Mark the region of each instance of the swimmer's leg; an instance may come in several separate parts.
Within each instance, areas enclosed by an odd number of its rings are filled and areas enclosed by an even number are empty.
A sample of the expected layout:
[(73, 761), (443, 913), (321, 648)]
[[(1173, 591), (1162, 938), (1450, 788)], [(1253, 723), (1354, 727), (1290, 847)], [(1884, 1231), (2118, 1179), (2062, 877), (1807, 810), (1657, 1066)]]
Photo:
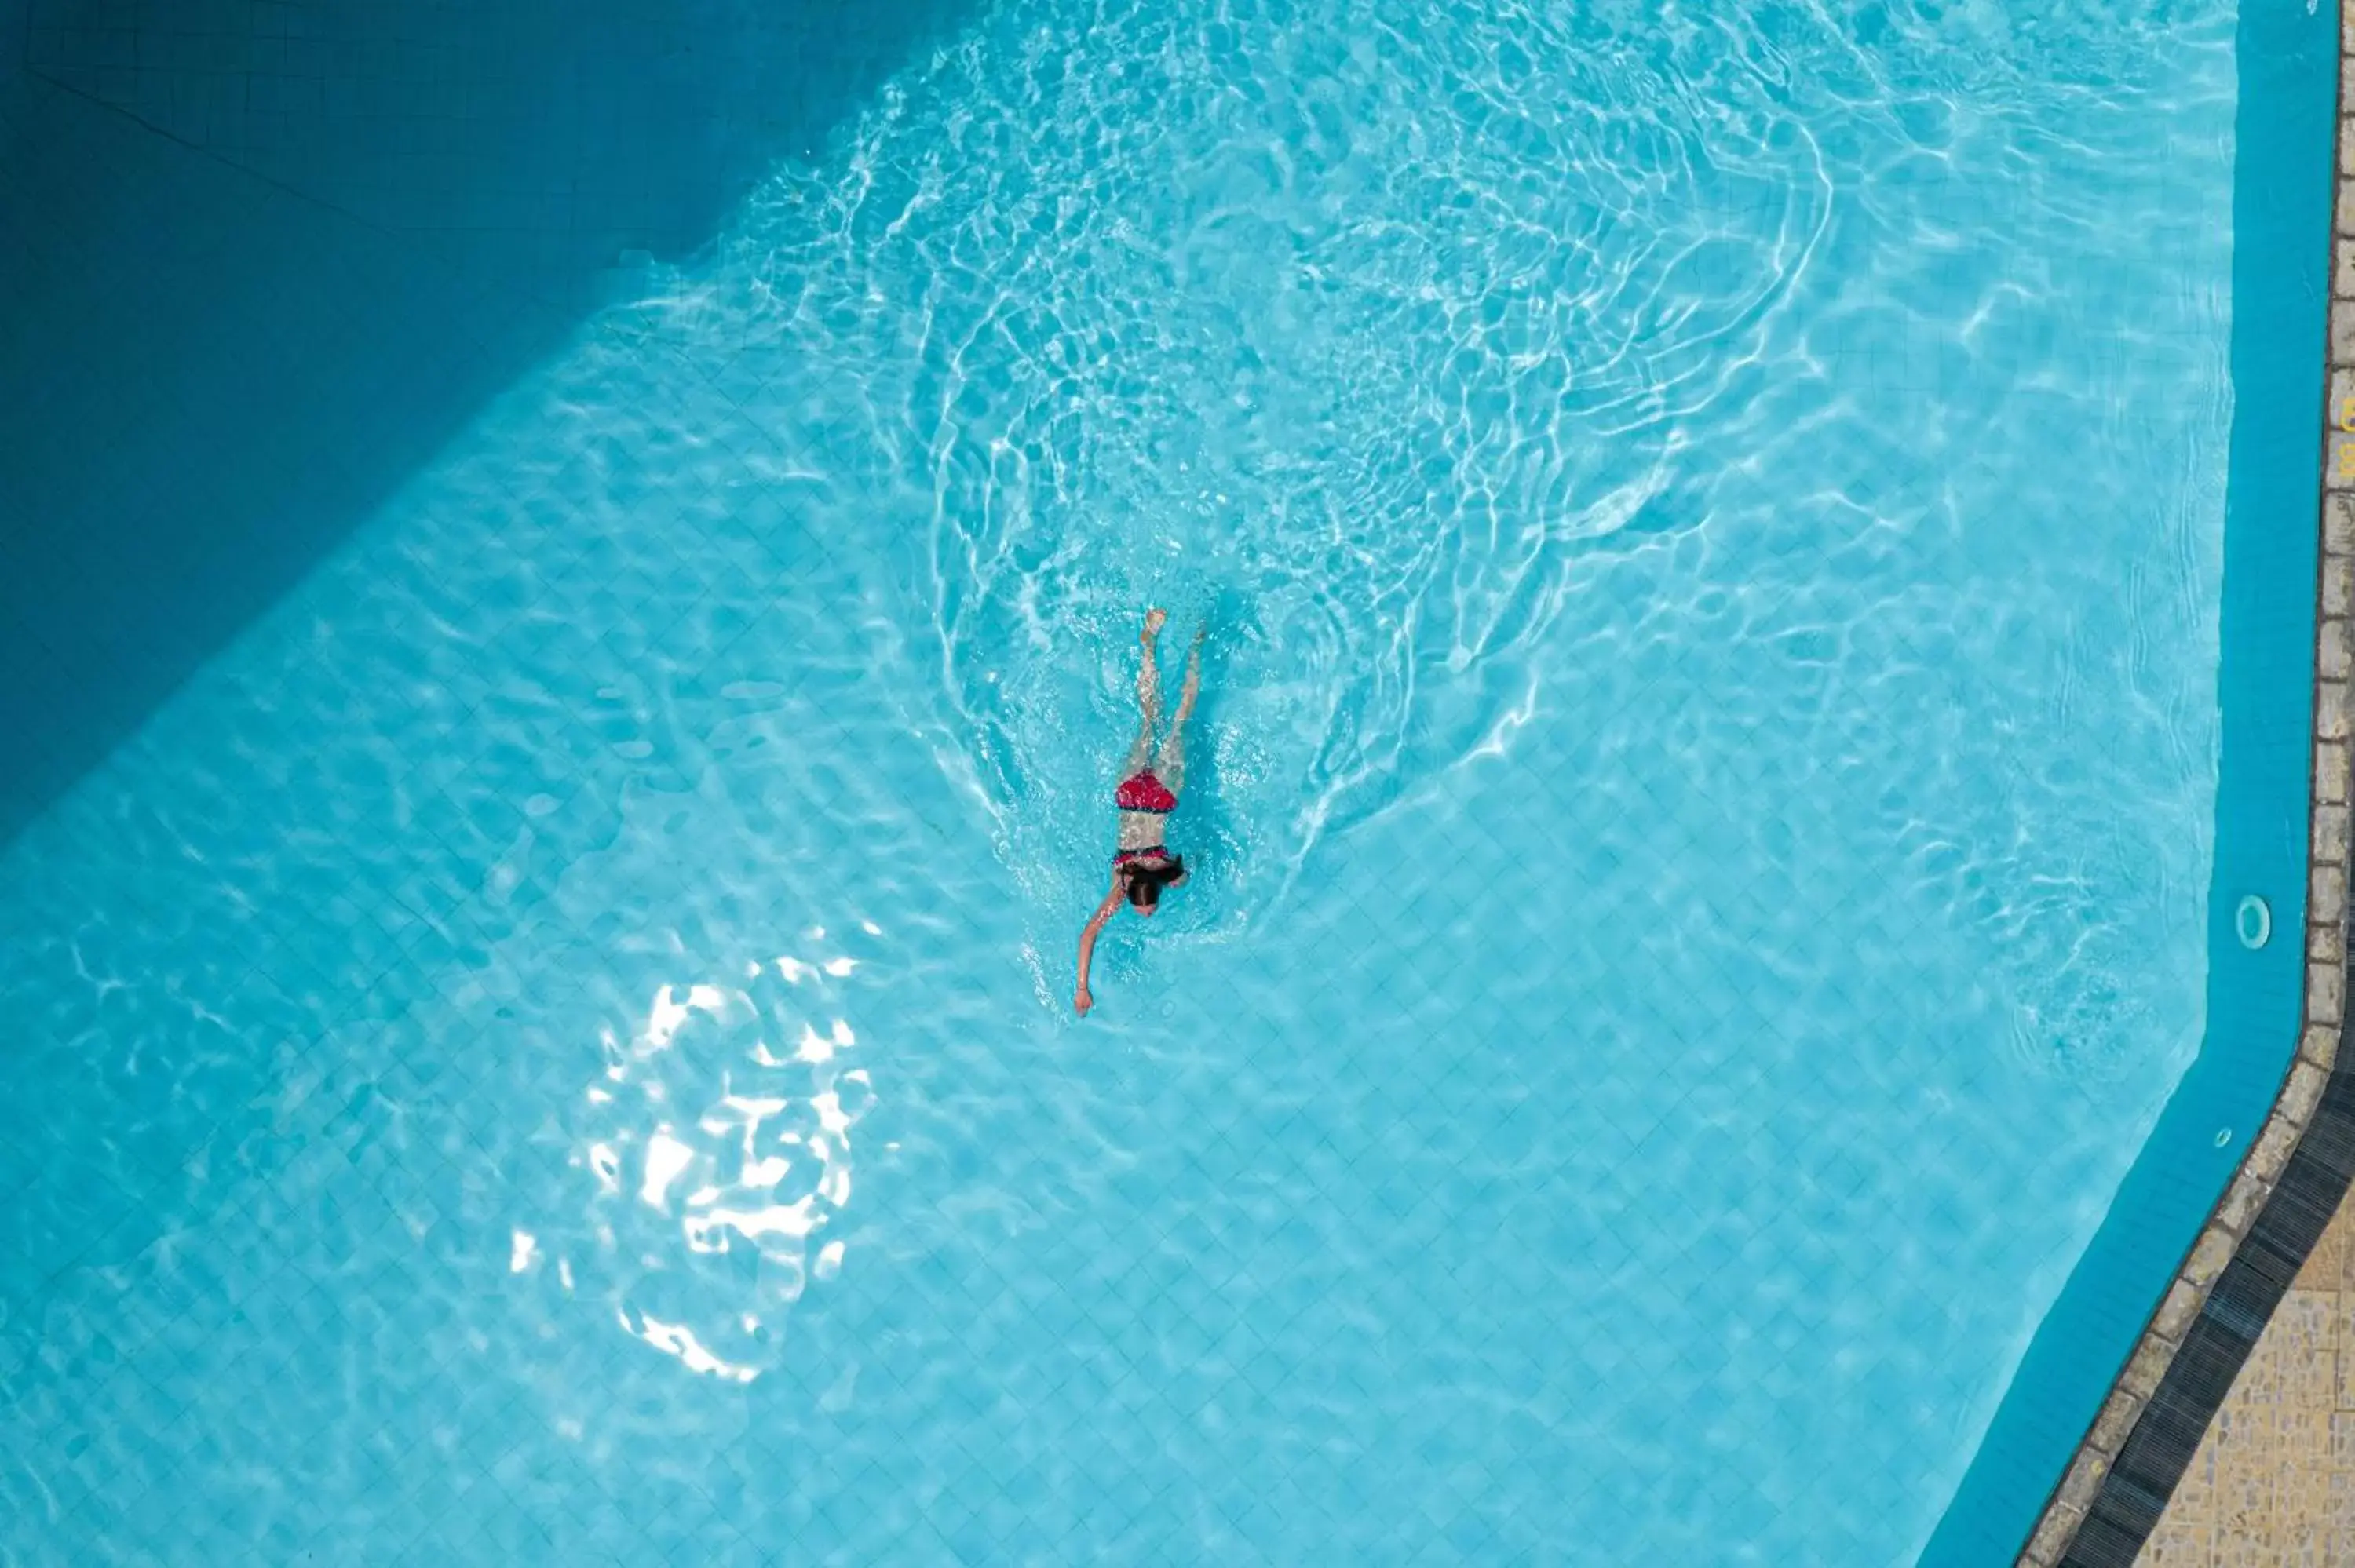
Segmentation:
[(1142, 634), (1143, 654), (1136, 687), (1141, 716), (1140, 729), (1123, 770), (1124, 780), (1150, 766), (1154, 733), (1160, 724), (1160, 695), (1155, 641), (1167, 614), (1156, 609), (1150, 612)]
[(1190, 650), (1179, 703), (1155, 767), (1156, 778), (1174, 794), (1181, 789), (1184, 774), (1183, 730), (1198, 699), (1200, 683), (1200, 658), (1203, 632), (1198, 631)]

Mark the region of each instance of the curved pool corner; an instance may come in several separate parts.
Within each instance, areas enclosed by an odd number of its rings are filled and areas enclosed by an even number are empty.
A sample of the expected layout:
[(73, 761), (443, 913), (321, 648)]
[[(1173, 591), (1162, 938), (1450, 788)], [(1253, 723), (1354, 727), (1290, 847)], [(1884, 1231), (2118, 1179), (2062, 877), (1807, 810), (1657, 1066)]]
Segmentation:
[[(1962, 1568), (2016, 1560), (2024, 1568), (2128, 1568), (2246, 1356), (2355, 1172), (2355, 1065), (2339, 1050), (2347, 942), (2350, 613), (2355, 605), (2355, 242), (2334, 268), (2334, 231), (2350, 232), (2355, 185), (2341, 174), (2335, 226), (2330, 207), (2346, 27), (2330, 9), (2259, 0), (2238, 16), (2231, 371), (2234, 401), (2227, 493), (2219, 692), (2222, 736), (2210, 908), (2206, 1035), (2094, 1238), (2030, 1345), (1977, 1455), (1919, 1561), (1923, 1568)], [(2316, 352), (2328, 341), (2329, 409), (2318, 426)]]

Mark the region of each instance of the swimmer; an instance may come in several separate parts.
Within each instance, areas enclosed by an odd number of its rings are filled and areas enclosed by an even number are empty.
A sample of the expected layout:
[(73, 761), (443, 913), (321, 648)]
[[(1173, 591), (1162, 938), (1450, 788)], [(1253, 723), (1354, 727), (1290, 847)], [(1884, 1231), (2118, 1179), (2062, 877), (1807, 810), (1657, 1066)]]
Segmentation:
[(1141, 727), (1124, 765), (1114, 800), (1120, 814), (1111, 889), (1086, 925), (1080, 944), (1076, 1010), (1083, 1017), (1093, 1004), (1088, 980), (1095, 941), (1124, 897), (1142, 916), (1155, 914), (1162, 889), (1182, 885), (1187, 875), (1184, 861), (1165, 847), (1163, 822), (1176, 807), (1185, 774), (1182, 731), (1199, 694), (1201, 631), (1195, 634), (1178, 705), (1156, 755), (1153, 738), (1160, 719), (1160, 690), (1155, 653), (1156, 636), (1168, 619), (1164, 609), (1151, 609), (1140, 636), (1144, 652), (1136, 690), (1142, 712)]

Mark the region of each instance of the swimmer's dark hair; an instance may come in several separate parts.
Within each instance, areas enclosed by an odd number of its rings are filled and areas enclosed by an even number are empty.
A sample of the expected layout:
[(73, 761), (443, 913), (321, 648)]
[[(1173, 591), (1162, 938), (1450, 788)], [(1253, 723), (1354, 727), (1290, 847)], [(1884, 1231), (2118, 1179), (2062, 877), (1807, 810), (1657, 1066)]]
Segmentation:
[(1183, 857), (1173, 857), (1160, 867), (1148, 868), (1132, 862), (1126, 867), (1126, 891), (1130, 902), (1138, 908), (1151, 908), (1156, 906), (1161, 889), (1183, 878), (1187, 873)]

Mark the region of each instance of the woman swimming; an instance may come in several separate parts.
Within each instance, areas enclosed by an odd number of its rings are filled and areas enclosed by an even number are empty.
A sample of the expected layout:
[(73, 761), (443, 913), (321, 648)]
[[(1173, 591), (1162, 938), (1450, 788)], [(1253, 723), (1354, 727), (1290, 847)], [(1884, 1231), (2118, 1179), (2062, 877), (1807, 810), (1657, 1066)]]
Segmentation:
[(1201, 631), (1196, 633), (1178, 707), (1156, 756), (1152, 744), (1160, 717), (1160, 696), (1155, 642), (1167, 618), (1164, 609), (1151, 609), (1140, 636), (1144, 652), (1137, 689), (1143, 720), (1114, 796), (1120, 815), (1111, 890), (1085, 926), (1080, 943), (1076, 1010), (1083, 1017), (1093, 1004), (1088, 983), (1093, 948), (1100, 933), (1124, 897), (1143, 916), (1155, 914), (1162, 888), (1182, 885), (1187, 875), (1184, 861), (1165, 847), (1163, 821), (1176, 807), (1184, 775), (1183, 728), (1199, 694)]

